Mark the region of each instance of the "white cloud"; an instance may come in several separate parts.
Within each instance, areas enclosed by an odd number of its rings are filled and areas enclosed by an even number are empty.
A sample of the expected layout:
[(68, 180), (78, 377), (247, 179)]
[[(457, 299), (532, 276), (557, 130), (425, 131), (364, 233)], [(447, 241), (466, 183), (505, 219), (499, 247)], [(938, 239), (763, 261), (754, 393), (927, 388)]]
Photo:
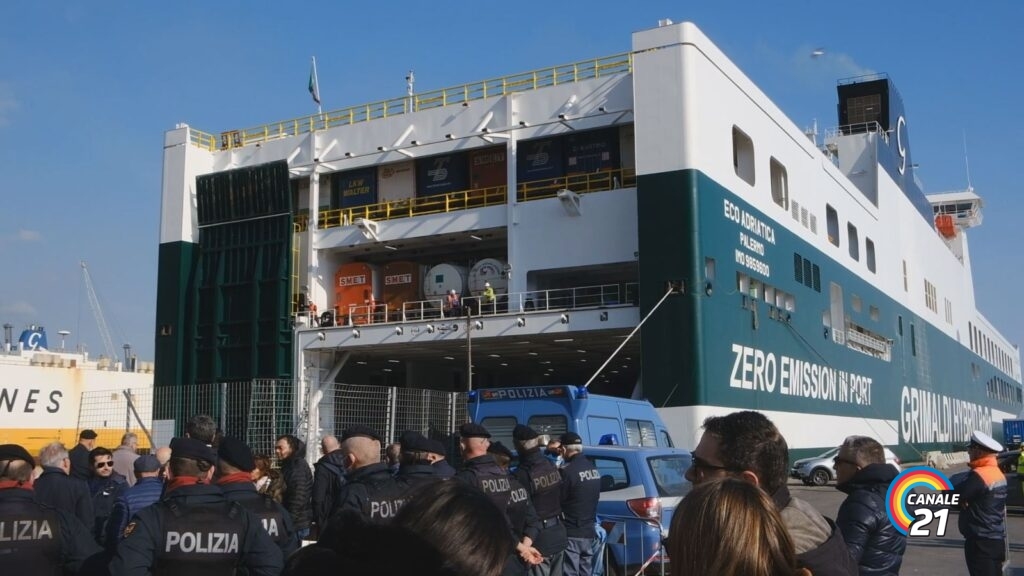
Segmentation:
[(20, 300), (21, 301), (16, 301), (0, 304), (0, 314), (19, 316), (34, 317), (38, 315), (36, 308), (33, 305), (26, 301)]
[(19, 229), (17, 233), (17, 237), (20, 241), (27, 242), (37, 242), (41, 240), (42, 236), (40, 232), (35, 230)]
[(10, 86), (0, 81), (0, 127), (6, 126), (9, 122), (9, 118), (11, 113), (18, 108), (18, 102), (15, 97), (13, 90)]

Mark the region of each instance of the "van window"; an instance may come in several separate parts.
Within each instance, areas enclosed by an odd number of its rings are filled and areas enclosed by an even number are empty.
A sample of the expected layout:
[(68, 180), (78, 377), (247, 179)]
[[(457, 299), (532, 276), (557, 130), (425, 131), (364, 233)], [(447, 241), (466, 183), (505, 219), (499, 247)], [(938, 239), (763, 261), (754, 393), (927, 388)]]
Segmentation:
[(661, 440), (665, 447), (675, 447), (671, 439), (671, 438), (666, 430), (660, 430)]
[(593, 445), (598, 445), (602, 437), (609, 434), (614, 434), (618, 439), (620, 443), (622, 442), (621, 433), (621, 427), (618, 420), (612, 417), (596, 416), (588, 416), (587, 421), (589, 436), (589, 443)]
[(567, 424), (567, 418), (563, 415), (534, 415), (529, 418), (527, 425), (541, 435), (548, 435), (555, 439), (562, 434), (568, 431)]
[(630, 483), (628, 471), (624, 460), (617, 458), (586, 456), (591, 460), (601, 476), (600, 491), (604, 492), (623, 489), (629, 487)]
[(651, 469), (659, 495), (663, 497), (685, 496), (691, 486), (685, 478), (685, 474), (691, 464), (691, 455), (681, 455), (660, 456), (648, 458), (648, 463)]
[(657, 437), (655, 427), (653, 421), (626, 419), (624, 423), (626, 430), (627, 441), (626, 445), (631, 446), (657, 446)]
[(492, 435), (491, 441), (494, 442), (498, 441), (502, 442), (505, 446), (512, 447), (513, 443), (512, 432), (517, 423), (516, 417), (487, 417), (482, 420), (480, 424), (486, 428)]

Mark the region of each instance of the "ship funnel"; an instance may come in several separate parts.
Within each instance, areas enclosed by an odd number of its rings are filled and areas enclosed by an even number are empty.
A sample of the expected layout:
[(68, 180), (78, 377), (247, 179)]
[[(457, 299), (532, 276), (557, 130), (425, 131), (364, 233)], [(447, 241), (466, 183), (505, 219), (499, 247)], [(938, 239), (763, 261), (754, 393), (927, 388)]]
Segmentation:
[(3, 325), (4, 331), (4, 350), (8, 353), (11, 349), (13, 334), (13, 327), (10, 323), (6, 323)]

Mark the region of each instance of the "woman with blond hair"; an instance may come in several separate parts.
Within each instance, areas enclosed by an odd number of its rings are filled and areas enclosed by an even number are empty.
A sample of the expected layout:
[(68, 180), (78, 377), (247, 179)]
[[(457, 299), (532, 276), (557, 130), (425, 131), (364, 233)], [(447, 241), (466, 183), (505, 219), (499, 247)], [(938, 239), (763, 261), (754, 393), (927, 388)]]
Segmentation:
[(706, 481), (695, 487), (683, 500), (674, 513), (667, 543), (673, 574), (684, 576), (810, 576), (810, 572), (798, 567), (793, 543), (772, 500), (757, 486), (735, 477)]

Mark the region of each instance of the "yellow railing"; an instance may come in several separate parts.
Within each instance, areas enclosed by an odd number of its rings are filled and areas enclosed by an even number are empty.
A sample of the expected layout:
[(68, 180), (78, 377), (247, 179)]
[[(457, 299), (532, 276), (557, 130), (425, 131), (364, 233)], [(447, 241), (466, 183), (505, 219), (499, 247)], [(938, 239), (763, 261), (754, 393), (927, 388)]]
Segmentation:
[(461, 104), (475, 100), (521, 92), (615, 74), (631, 72), (633, 66), (632, 53), (624, 53), (606, 57), (558, 66), (447, 88), (372, 103), (245, 129), (222, 132), (219, 136), (191, 128), (191, 144), (207, 150), (229, 149), (310, 132), (429, 109)]
[[(349, 208), (320, 210), (318, 224), (321, 229), (352, 225), (358, 217), (376, 221), (397, 219), (430, 214), (445, 213), (475, 208), (505, 204), (507, 187), (499, 186), (450, 193), (444, 195), (426, 196)], [(555, 197), (558, 191), (566, 188), (581, 194), (636, 186), (636, 171), (630, 167), (621, 169), (574, 175), (522, 183), (517, 186), (517, 200), (523, 202)], [(296, 230), (303, 231), (307, 229), (308, 214), (300, 213), (295, 216)]]

